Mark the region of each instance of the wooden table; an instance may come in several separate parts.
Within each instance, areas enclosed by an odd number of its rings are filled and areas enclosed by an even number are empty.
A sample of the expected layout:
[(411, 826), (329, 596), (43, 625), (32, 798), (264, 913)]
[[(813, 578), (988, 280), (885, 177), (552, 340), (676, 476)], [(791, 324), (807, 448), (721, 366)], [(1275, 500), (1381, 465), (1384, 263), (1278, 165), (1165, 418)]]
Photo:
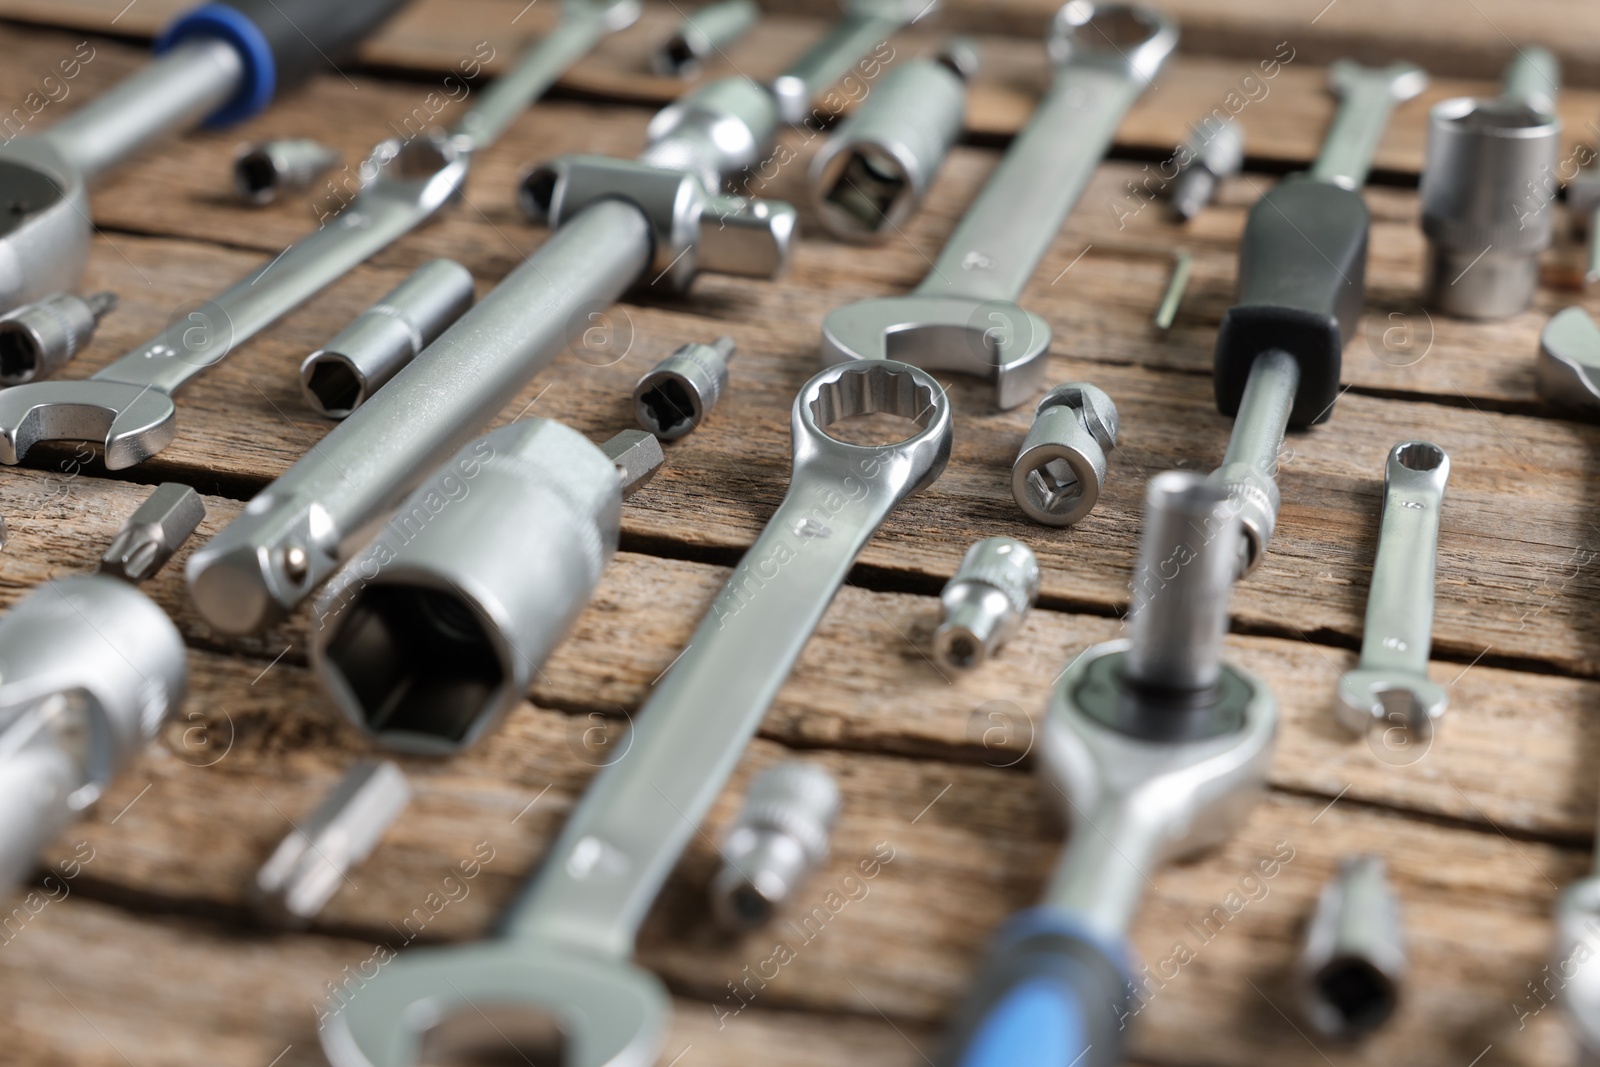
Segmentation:
[[(1210, 360), (1246, 209), (1280, 174), (1308, 162), (1332, 112), (1323, 65), (1341, 55), (1415, 58), (1434, 69), (1434, 88), (1398, 113), (1378, 158), (1367, 321), (1344, 355), (1345, 392), (1329, 424), (1290, 436), (1281, 478), (1284, 505), (1273, 553), (1235, 593), (1229, 653), (1274, 686), (1285, 716), (1269, 790), (1247, 825), (1217, 854), (1155, 876), (1132, 937), (1150, 965), (1181, 955), (1132, 1022), (1134, 1055), (1145, 1064), (1560, 1064), (1572, 1053), (1545, 981), (1555, 894), (1588, 869), (1595, 823), (1600, 651), (1599, 429), (1547, 407), (1535, 390), (1536, 335), (1549, 313), (1584, 299), (1571, 283), (1582, 253), (1563, 229), (1535, 310), (1483, 326), (1426, 316), (1417, 304), (1423, 249), (1415, 187), (1429, 102), (1489, 90), (1515, 39), (1555, 48), (1574, 82), (1600, 88), (1600, 9), (1556, 0), (1171, 1), (1186, 31), (1183, 48), (1136, 111), (1022, 300), (1057, 331), (1050, 380), (1091, 379), (1116, 398), (1124, 429), (1097, 512), (1070, 531), (1024, 523), (1006, 486), (1029, 410), (994, 414), (987, 385), (949, 378), (958, 417), (953, 461), (943, 479), (897, 514), (867, 549), (645, 928), (638, 956), (678, 998), (665, 1064), (922, 1064), (996, 924), (1037, 899), (1062, 835), (1030, 772), (1032, 737), (1052, 679), (1079, 649), (1119, 632), (1145, 476), (1161, 469), (1214, 467), (1230, 430), (1211, 402)], [(316, 1027), (390, 948), (482, 937), (546, 845), (612, 743), (779, 500), (787, 480), (791, 396), (814, 370), (820, 318), (838, 304), (916, 283), (1045, 82), (1040, 34), (1051, 0), (957, 0), (947, 22), (980, 35), (988, 64), (972, 100), (967, 136), (903, 238), (867, 252), (817, 237), (803, 176), (820, 135), (787, 133), (794, 156), (763, 192), (798, 203), (809, 232), (781, 284), (706, 276), (685, 299), (649, 296), (616, 308), (610, 324), (632, 343), (619, 362), (566, 353), (504, 411), (559, 418), (597, 440), (629, 425), (632, 381), (681, 342), (730, 333), (740, 344), (728, 399), (626, 510), (622, 549), (591, 606), (506, 729), (461, 759), (403, 762), (418, 792), (412, 807), (306, 934), (254, 926), (245, 893), (256, 866), (363, 749), (306, 672), (307, 613), (250, 640), (217, 634), (187, 601), (179, 558), (150, 587), (191, 643), (192, 693), (160, 739), (48, 856), (56, 872), (17, 900), (0, 936), (0, 1061), (33, 1065), (320, 1064)], [(111, 474), (85, 449), (40, 450), (0, 488), (12, 540), (0, 558), (0, 599), (9, 604), (41, 580), (85, 570), (151, 483), (177, 479), (205, 493), (212, 534), (329, 428), (302, 404), (294, 371), (302, 357), (425, 259), (447, 255), (470, 267), (484, 292), (545, 238), (514, 211), (511, 186), (526, 162), (576, 150), (632, 155), (654, 110), (681, 87), (644, 73), (644, 56), (674, 22), (673, 4), (651, 4), (639, 26), (607, 42), (479, 161), (465, 205), (365, 265), (180, 394), (177, 441), (148, 464)], [(445, 76), (482, 46), (495, 72), (554, 15), (555, 0), (418, 0), (342, 76), (328, 75), (240, 130), (192, 135), (125, 169), (94, 195), (96, 238), (86, 287), (117, 290), (123, 302), (67, 376), (85, 376), (315, 225), (307, 196), (251, 211), (228, 197), (231, 147), (242, 139), (313, 135), (358, 160), (368, 145), (447, 100)], [(1441, 535), (1433, 677), (1451, 686), (1451, 712), (1432, 750), (1408, 765), (1386, 763), (1336, 730), (1329, 703), (1359, 641), (1387, 448), (1417, 436), (1446, 447), (1454, 464)], [(753, 772), (797, 752), (831, 767), (845, 794), (832, 860), (801, 894), (807, 912), (875, 849), (893, 857), (810, 941), (783, 925), (733, 941), (713, 931), (703, 898), (720, 834)], [(1413, 966), (1404, 1006), (1387, 1031), (1353, 1049), (1309, 1040), (1294, 1016), (1285, 980), (1317, 890), (1345, 853), (1383, 854), (1405, 906)], [(0, 102), (15, 108), (83, 41), (92, 53), (64, 99), (30, 120), (41, 127), (136, 67), (174, 0), (2, 0)], [(940, 589), (971, 540), (996, 533), (1026, 539), (1045, 565), (1041, 604), (1000, 660), (964, 678), (942, 676), (925, 656)], [(1132, 193), (1202, 113), (1235, 109), (1248, 131), (1250, 165), (1193, 224), (1178, 228)], [(770, 77), (824, 28), (823, 4), (788, 2), (729, 53), (742, 72)], [(1194, 253), (1194, 281), (1169, 334), (1150, 324), (1177, 247)], [(1600, 91), (1564, 93), (1569, 145), (1592, 140)], [(775, 978), (750, 981), (782, 940), (794, 950)], [(896, 41), (901, 56), (930, 49), (938, 39), (923, 31)], [(1273, 853), (1290, 857), (1271, 880), (1249, 877)]]

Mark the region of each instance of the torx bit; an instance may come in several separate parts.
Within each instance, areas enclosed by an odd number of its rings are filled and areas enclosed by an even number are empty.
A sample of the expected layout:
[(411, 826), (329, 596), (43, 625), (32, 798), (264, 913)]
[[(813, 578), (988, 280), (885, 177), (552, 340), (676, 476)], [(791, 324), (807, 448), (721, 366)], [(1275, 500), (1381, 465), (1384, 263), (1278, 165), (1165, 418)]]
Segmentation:
[(161, 483), (129, 518), (103, 554), (97, 571), (138, 583), (150, 578), (165, 564), (205, 518), (205, 506), (199, 494), (191, 487), (177, 483)]

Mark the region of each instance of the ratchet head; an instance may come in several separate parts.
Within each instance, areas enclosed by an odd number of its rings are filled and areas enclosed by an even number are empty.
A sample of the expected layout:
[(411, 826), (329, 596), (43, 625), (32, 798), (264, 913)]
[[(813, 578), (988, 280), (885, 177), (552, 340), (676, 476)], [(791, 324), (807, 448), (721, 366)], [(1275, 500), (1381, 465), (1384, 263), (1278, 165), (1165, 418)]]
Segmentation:
[(1546, 399), (1561, 405), (1581, 408), (1592, 413), (1600, 410), (1600, 328), (1583, 308), (1574, 305), (1553, 315), (1542, 331), (1538, 368), (1539, 389)]
[(151, 387), (90, 378), (76, 381), (51, 380), (29, 383), (0, 391), (0, 464), (17, 464), (34, 445), (42, 441), (77, 440), (103, 443), (107, 468), (115, 470), (133, 466), (155, 455), (171, 442), (175, 434), (175, 407), (169, 395)]
[(523, 938), (405, 953), (322, 1022), (322, 1048), (332, 1067), (402, 1067), (440, 1060), (455, 1052), (451, 1062), (519, 1062), (577, 1067), (650, 1067), (662, 1043), (670, 1016), (669, 996), (659, 980), (639, 967), (540, 939)]
[(87, 261), (91, 234), (88, 196), (83, 178), (47, 138), (23, 137), (0, 146), (0, 313), (56, 292), (75, 290)]
[(1044, 319), (1009, 302), (949, 296), (912, 295), (864, 300), (830, 312), (824, 321), (821, 357), (825, 366), (850, 361), (895, 360), (925, 369), (951, 371), (992, 379), (996, 385), (998, 407), (1009, 410), (1037, 394), (1044, 381), (1052, 332)]

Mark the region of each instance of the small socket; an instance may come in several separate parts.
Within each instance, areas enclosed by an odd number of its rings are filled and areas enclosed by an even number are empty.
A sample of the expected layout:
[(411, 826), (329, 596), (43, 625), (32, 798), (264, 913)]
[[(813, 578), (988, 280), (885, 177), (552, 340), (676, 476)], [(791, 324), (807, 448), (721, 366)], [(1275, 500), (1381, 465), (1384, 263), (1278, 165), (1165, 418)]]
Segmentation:
[(710, 885), (712, 908), (719, 923), (731, 932), (745, 932), (764, 926), (783, 903), (792, 898), (810, 872), (826, 860), (830, 834), (838, 814), (841, 796), (831, 773), (816, 763), (795, 759), (766, 769), (752, 782), (741, 811), (722, 844), (723, 866)]
[(313, 140), (296, 138), (244, 145), (236, 151), (233, 167), (233, 180), (236, 193), (245, 202), (256, 205), (272, 203), (282, 192), (307, 189), (316, 179), (336, 165), (341, 157), (338, 151)]
[(1118, 425), (1117, 409), (1108, 394), (1088, 383), (1074, 382), (1053, 388), (1041, 399), (1032, 425), (1012, 468), (1012, 492), (1018, 505), (1027, 516), (1040, 524), (1059, 527), (1071, 525), (1089, 515), (1097, 502), (1107, 475), (1107, 451), (1115, 445)]
[(89, 343), (101, 318), (117, 305), (117, 297), (111, 292), (100, 292), (85, 298), (69, 293), (55, 294), (15, 309), (0, 318), (0, 384), (8, 387), (51, 376), (73, 358), (80, 349)]
[(1041, 571), (1034, 553), (1024, 544), (1008, 537), (993, 537), (979, 541), (968, 549), (957, 572), (942, 590), (943, 619), (932, 637), (934, 657), (940, 665), (958, 670), (974, 669), (987, 661), (1015, 634), (1037, 597)]
[(1322, 889), (1297, 968), (1298, 991), (1306, 1018), (1317, 1031), (1331, 1038), (1354, 1039), (1381, 1027), (1396, 1010), (1407, 965), (1399, 904), (1387, 881), (1383, 859), (1372, 855), (1359, 855), (1342, 859), (1337, 876)]
[(161, 483), (129, 518), (107, 548), (99, 564), (98, 573), (113, 575), (133, 583), (143, 582), (159, 571), (198, 527), (205, 517), (204, 501), (193, 488), (177, 483)]
[(410, 802), (412, 792), (407, 780), (396, 763), (365, 758), (349, 771), (306, 823), (292, 828), (256, 876), (252, 894), (259, 915), (271, 924), (299, 928), (309, 924), (348, 878), (348, 873), (371, 853), (385, 832)]
[(328, 418), (341, 419), (350, 414), (471, 308), (475, 298), (473, 278), (464, 266), (441, 258), (424, 264), (315, 353), (307, 357), (300, 368), (301, 388), (307, 404)]
[(660, 75), (688, 79), (698, 76), (712, 57), (742, 37), (760, 18), (760, 7), (752, 0), (724, 0), (705, 6), (687, 16), (673, 36), (651, 56), (652, 71)]
[(1213, 200), (1223, 181), (1239, 172), (1244, 158), (1244, 133), (1242, 125), (1232, 120), (1224, 120), (1220, 124), (1208, 116), (1193, 127), (1191, 136), (1179, 152), (1183, 157), (1172, 187), (1171, 205), (1174, 216), (1183, 222), (1191, 219)]
[(698, 427), (726, 390), (728, 379), (728, 364), (737, 349), (732, 337), (722, 336), (711, 344), (693, 343), (684, 345), (654, 367), (639, 380), (633, 393), (636, 417), (640, 425), (663, 440), (674, 440), (688, 434)]

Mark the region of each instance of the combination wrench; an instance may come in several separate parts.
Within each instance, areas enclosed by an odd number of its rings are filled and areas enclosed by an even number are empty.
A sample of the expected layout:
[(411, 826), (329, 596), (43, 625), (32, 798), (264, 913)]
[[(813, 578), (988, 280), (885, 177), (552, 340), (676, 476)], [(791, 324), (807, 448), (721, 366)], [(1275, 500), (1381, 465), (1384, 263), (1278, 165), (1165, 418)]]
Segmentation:
[(169, 445), (176, 432), (172, 393), (309, 298), (433, 216), (462, 193), (473, 151), (488, 144), (537, 95), (612, 25), (631, 23), (637, 0), (615, 0), (611, 4), (570, 2), (558, 30), (534, 45), (513, 70), (490, 86), (453, 132), (382, 141), (362, 167), (363, 187), (352, 203), (326, 225), (292, 245), (279, 256), (86, 380), (35, 382), (0, 391), (0, 463), (16, 464), (36, 442), (48, 440), (103, 440), (107, 468), (120, 469), (142, 462)]
[(1370, 216), (1359, 193), (1394, 107), (1425, 89), (1427, 74), (1407, 63), (1372, 70), (1342, 59), (1330, 67), (1330, 86), (1343, 100), (1311, 171), (1289, 177), (1269, 191), (1252, 207), (1239, 248), (1238, 301), (1226, 314), (1218, 333), (1214, 361), (1214, 390), (1219, 413), (1236, 419), (1222, 464), (1211, 476), (1228, 490), (1242, 513), (1244, 536), (1239, 545), (1240, 576), (1250, 573), (1262, 560), (1275, 529), (1281, 497), (1275, 478), (1287, 428), (1306, 428), (1329, 418), (1338, 396), (1343, 345), (1355, 332), (1362, 312)]
[[(762, 533), (743, 557), (691, 639), (638, 714), (624, 756), (601, 769), (503, 924), (500, 938), (485, 944), (406, 952), (359, 992), (322, 1030), (323, 1048), (334, 1067), (400, 1067), (420, 1061), (425, 1033), (438, 1024), (471, 1023), (486, 1006), (496, 1011), (498, 1048), (509, 1038), (519, 1053), (569, 1067), (648, 1067), (661, 1049), (670, 1013), (669, 993), (656, 977), (629, 962), (638, 928), (689, 840), (708, 811), (863, 546), (904, 499), (933, 483), (944, 469), (951, 448), (951, 411), (939, 383), (917, 368), (890, 361), (827, 368), (804, 385), (792, 406), (793, 466), (789, 491)], [(872, 446), (843, 443), (826, 431), (838, 418), (884, 411), (916, 421), (920, 430), (897, 445)], [(537, 1033), (543, 1022), (553, 1023), (560, 1036)]]
[(1044, 319), (1015, 303), (1107, 149), (1124, 114), (1151, 81), (1177, 42), (1177, 27), (1157, 10), (1137, 5), (1095, 5), (1075, 0), (1059, 9), (1048, 46), (1056, 70), (1050, 89), (946, 244), (928, 276), (910, 295), (864, 300), (828, 313), (820, 355), (825, 366), (847, 360), (894, 359), (928, 369), (961, 372), (995, 380), (999, 408), (1013, 408), (1037, 393), (1044, 383), (1052, 331)]
[(1051, 697), (1041, 739), (1041, 768), (1072, 829), (1042, 904), (1012, 917), (1000, 928), (938, 1060), (940, 1067), (999, 1067), (1018, 1063), (1110, 1067), (1121, 1064), (1126, 1027), (1140, 993), (1126, 936), (1142, 892), (1159, 866), (1218, 845), (1245, 819), (1265, 783), (1276, 730), (1277, 703), (1262, 681), (1221, 659), (1239, 520), (1224, 490), (1194, 472), (1168, 471), (1150, 480), (1132, 591), (1131, 639), (1106, 642), (1084, 651), (1064, 672)]
[(155, 141), (203, 123), (222, 127), (249, 118), (267, 107), (277, 92), (292, 88), (350, 56), (358, 42), (394, 15), (408, 0), (353, 0), (336, 4), (321, 0), (223, 0), (204, 4), (174, 21), (156, 42), (157, 60), (41, 134), (15, 137), (0, 147), (0, 312), (76, 287), (83, 274), (93, 233), (88, 190), (99, 178)]
[(778, 134), (778, 110), (769, 89), (745, 79), (729, 77), (695, 90), (654, 116), (646, 132), (647, 144), (637, 161), (570, 154), (533, 167), (521, 182), (520, 199), (525, 213), (555, 230), (541, 248), (252, 502), (245, 512), (191, 557), (186, 571), (191, 594), (206, 620), (228, 633), (249, 633), (290, 611), (359, 550), (379, 524), (424, 477), (467, 442), (533, 377), (591, 325), (590, 316), (611, 306), (638, 282), (683, 292), (705, 270), (755, 277), (777, 277), (787, 269), (797, 216), (792, 205), (723, 194), (723, 185), (759, 160)]
[(1402, 731), (1425, 750), (1447, 705), (1447, 690), (1428, 678), (1440, 514), (1450, 467), (1448, 455), (1436, 445), (1421, 440), (1398, 444), (1388, 453), (1378, 548), (1370, 585), (1359, 665), (1339, 679), (1337, 710), (1340, 722), (1354, 733), (1363, 735), (1375, 725)]

